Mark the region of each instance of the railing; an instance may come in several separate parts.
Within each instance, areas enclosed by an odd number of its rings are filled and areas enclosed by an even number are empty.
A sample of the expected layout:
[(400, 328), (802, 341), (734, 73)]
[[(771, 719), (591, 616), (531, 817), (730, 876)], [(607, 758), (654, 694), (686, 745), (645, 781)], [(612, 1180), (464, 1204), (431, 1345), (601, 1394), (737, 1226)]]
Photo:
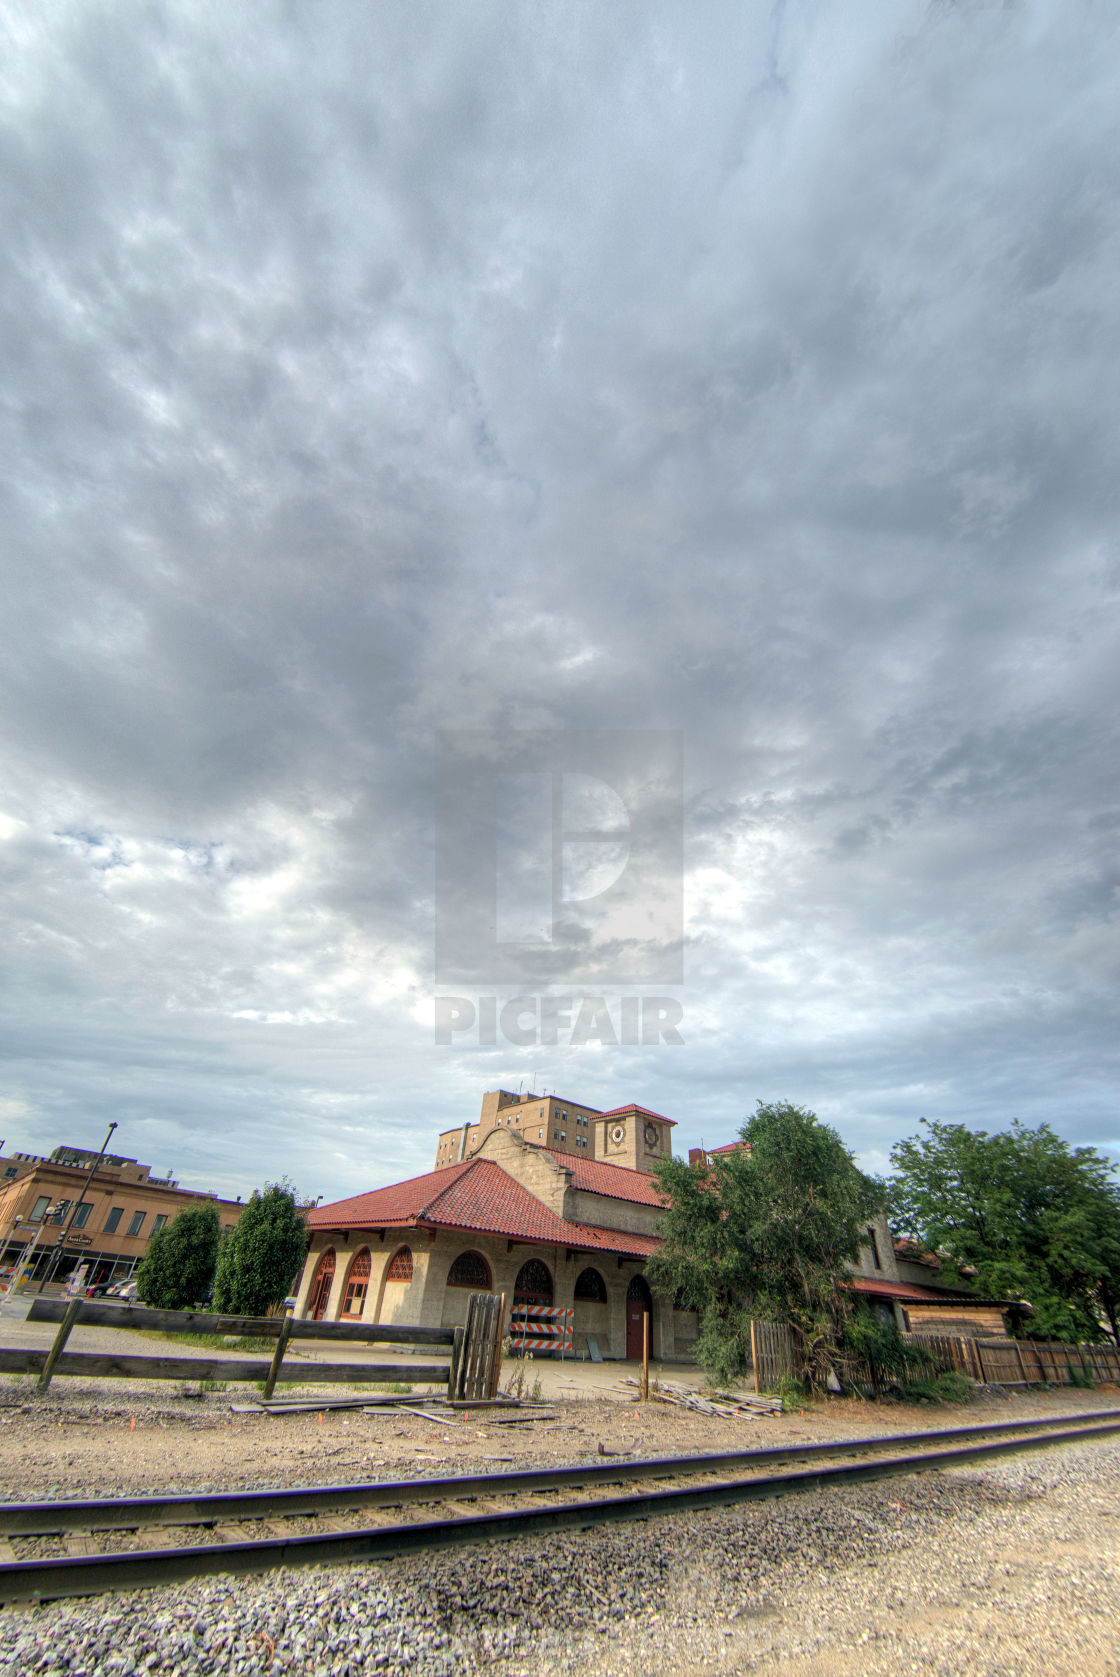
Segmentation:
[[(448, 1352), (448, 1361), (436, 1363), (300, 1363), (296, 1377), (300, 1383), (415, 1382), (447, 1385), (451, 1398), (474, 1399), (491, 1396), (500, 1366), (502, 1301), (489, 1294), (472, 1294), (468, 1300), (468, 1328), (429, 1328), (314, 1321), (284, 1317), (255, 1318), (200, 1311), (169, 1311), (139, 1306), (119, 1307), (94, 1301), (35, 1299), (26, 1320), (61, 1324), (51, 1349), (0, 1348), (0, 1373), (38, 1373), (38, 1390), (45, 1393), (55, 1375), (196, 1381), (264, 1381), (265, 1396), (270, 1398), (291, 1340), (312, 1340), (364, 1345), (389, 1344)], [(113, 1352), (72, 1352), (65, 1349), (71, 1331), (76, 1325), (175, 1334), (209, 1334), (276, 1341), (271, 1360), (217, 1356), (152, 1356)], [(497, 1329), (490, 1321), (497, 1310)]]

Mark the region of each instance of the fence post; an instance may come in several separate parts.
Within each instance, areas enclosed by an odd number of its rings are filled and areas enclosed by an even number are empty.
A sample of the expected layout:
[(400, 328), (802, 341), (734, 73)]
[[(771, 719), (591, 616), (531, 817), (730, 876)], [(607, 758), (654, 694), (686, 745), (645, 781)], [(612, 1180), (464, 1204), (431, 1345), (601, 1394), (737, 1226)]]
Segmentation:
[(75, 1298), (69, 1304), (39, 1377), (36, 1390), (41, 1396), (48, 1390), (55, 1368), (75, 1323), (83, 1302), (82, 1298)]
[(449, 1372), (448, 1395), (449, 1400), (454, 1400), (460, 1395), (458, 1388), (458, 1378), (462, 1356), (465, 1329), (461, 1325), (454, 1328)]
[(505, 1320), (507, 1296), (503, 1291), (499, 1298), (497, 1322), (490, 1387), (488, 1395), (492, 1399), (496, 1397), (498, 1392), (503, 1358), (503, 1335)]
[(1013, 1340), (1019, 1365), (1020, 1372), (1024, 1388), (1027, 1382), (1024, 1360), (1018, 1340)]
[(265, 1382), (263, 1396), (267, 1401), (272, 1398), (281, 1365), (292, 1330), (293, 1318), (293, 1309), (289, 1306), (281, 1323), (276, 1345), (267, 1377)]
[(759, 1393), (761, 1389), (760, 1382), (760, 1374), (757, 1350), (756, 1325), (753, 1317), (750, 1322), (750, 1334), (751, 1354), (755, 1393)]
[(641, 1396), (642, 1401), (648, 1401), (649, 1393), (649, 1330), (650, 1314), (649, 1310), (643, 1310), (643, 1316), (642, 1373)]

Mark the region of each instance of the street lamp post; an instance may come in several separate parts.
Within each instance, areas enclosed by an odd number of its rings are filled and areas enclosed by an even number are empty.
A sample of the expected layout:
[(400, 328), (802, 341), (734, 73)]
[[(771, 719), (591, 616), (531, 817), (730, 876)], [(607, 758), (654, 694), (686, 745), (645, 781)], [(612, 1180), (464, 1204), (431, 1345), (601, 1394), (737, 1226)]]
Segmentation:
[(38, 1289), (39, 1295), (52, 1279), (61, 1257), (66, 1237), (72, 1225), (78, 1210), (85, 1201), (85, 1195), (91, 1185), (104, 1156), (113, 1133), (117, 1126), (116, 1120), (109, 1123), (107, 1134), (97, 1157), (90, 1168), (79, 1199), (72, 1205), (61, 1230), (53, 1255)]

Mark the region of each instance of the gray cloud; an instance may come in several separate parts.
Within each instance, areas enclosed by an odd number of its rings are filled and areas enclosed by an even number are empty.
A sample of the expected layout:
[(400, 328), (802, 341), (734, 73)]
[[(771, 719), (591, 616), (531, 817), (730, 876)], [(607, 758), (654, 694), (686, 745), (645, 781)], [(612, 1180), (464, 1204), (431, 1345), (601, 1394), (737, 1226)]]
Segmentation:
[[(810, 1100), (874, 1159), (924, 1113), (999, 1125), (1018, 1113), (1117, 1152), (1117, 550), (1115, 29), (1092, 7), (794, 3), (737, 15), (722, 5), (315, 8), (64, 4), (9, 9), (0, 110), (5, 655), (0, 666), (0, 885), (6, 929), (0, 1117), (27, 1148), (88, 1139), (112, 1116), (130, 1152), (237, 1191), (281, 1168), (328, 1196), (420, 1168), (486, 1085), (528, 1077), (603, 1105), (634, 1097), (678, 1117), (680, 1140), (724, 1137), (760, 1095)], [(682, 1048), (436, 1050), (431, 1044), (433, 747), (446, 728), (681, 728), (686, 747), (687, 1044)]]

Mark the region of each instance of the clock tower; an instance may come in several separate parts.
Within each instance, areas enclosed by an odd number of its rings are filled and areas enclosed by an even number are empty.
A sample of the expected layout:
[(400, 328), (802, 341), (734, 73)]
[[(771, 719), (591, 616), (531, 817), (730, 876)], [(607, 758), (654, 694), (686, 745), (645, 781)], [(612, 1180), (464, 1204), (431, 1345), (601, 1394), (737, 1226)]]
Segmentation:
[(671, 1128), (675, 1126), (674, 1121), (635, 1104), (630, 1104), (599, 1115), (595, 1119), (595, 1158), (600, 1161), (650, 1173), (656, 1161), (671, 1154)]

